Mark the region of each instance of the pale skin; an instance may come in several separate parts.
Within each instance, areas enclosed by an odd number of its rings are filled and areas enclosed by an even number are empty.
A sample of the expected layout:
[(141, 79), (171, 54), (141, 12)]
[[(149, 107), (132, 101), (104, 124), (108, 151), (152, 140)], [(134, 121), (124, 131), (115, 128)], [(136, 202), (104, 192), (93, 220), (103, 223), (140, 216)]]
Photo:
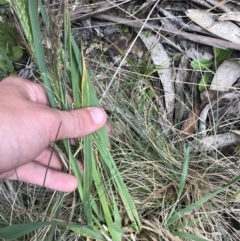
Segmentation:
[(57, 140), (68, 138), (73, 138), (82, 137), (91, 133), (101, 128), (106, 124), (107, 116), (103, 109), (94, 107), (70, 111), (62, 111), (50, 108), (46, 94), (42, 85), (17, 77), (9, 77), (0, 82), (0, 138), (1, 142), (0, 149), (0, 179), (16, 180), (44, 186), (51, 189), (66, 192), (73, 192), (77, 187), (78, 183), (76, 178), (72, 175), (62, 172), (62, 164), (60, 159), (56, 152), (54, 152), (50, 160), (52, 151), (49, 147), (49, 144)]

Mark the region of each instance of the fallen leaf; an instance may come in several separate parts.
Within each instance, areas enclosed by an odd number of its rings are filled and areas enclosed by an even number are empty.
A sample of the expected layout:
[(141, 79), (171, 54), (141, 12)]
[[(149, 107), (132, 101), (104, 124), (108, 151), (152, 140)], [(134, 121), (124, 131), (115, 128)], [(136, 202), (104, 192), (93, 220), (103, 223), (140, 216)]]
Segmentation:
[(239, 59), (230, 59), (225, 61), (219, 66), (212, 80), (212, 82), (210, 88), (211, 90), (224, 91), (228, 91), (232, 86), (240, 77), (240, 66)]
[(197, 104), (191, 112), (186, 120), (185, 120), (183, 125), (181, 129), (181, 135), (179, 135), (183, 138), (188, 136), (194, 133), (195, 133), (198, 120), (199, 115), (201, 112), (201, 108), (199, 104)]
[(185, 83), (189, 83), (187, 82), (191, 79), (190, 76), (189, 65), (189, 61), (187, 57), (184, 55), (183, 55), (179, 64), (178, 69), (176, 74), (175, 83), (175, 91), (176, 95), (175, 108), (174, 110), (175, 112), (174, 116), (175, 122), (179, 123), (179, 121), (181, 121), (186, 118), (186, 116), (188, 113), (188, 106), (187, 108), (185, 101), (186, 103), (187, 94), (185, 88)]
[(150, 50), (153, 63), (159, 67), (162, 66), (162, 68), (157, 71), (159, 75), (164, 91), (165, 103), (167, 115), (170, 122), (172, 122), (175, 98), (174, 83), (172, 79), (172, 70), (170, 66), (170, 59), (163, 46), (159, 41), (159, 39), (154, 35), (147, 37), (142, 33), (139, 36), (147, 48), (149, 50)]
[(218, 21), (218, 16), (214, 14), (210, 13), (208, 13), (204, 10), (194, 9), (189, 9), (186, 11), (186, 15), (193, 21), (203, 28), (212, 33), (218, 36), (231, 42), (239, 44), (240, 42), (240, 28), (235, 24), (229, 21)]
[(208, 136), (201, 139), (196, 139), (190, 143), (192, 145), (195, 150), (195, 152), (204, 151), (212, 151), (221, 148), (225, 146), (231, 145), (235, 143), (240, 141), (240, 137), (238, 134), (232, 133), (224, 133), (226, 134), (221, 134)]
[(227, 21), (225, 20), (231, 21), (235, 21), (240, 22), (240, 12), (230, 12), (223, 14), (217, 19), (220, 21)]
[(208, 89), (200, 93), (201, 100), (204, 107), (207, 103), (208, 103), (212, 101), (216, 98), (216, 96), (221, 94), (221, 93), (214, 90)]
[(233, 11), (237, 12), (238, 11), (238, 7), (236, 7), (235, 3), (232, 3), (237, 1), (227, 0), (203, 0), (207, 2), (212, 5), (211, 6), (209, 9), (214, 10), (214, 9), (218, 9), (225, 13)]
[[(240, 93), (236, 92), (237, 93), (233, 93), (229, 92), (230, 93), (223, 93), (223, 94), (219, 96), (217, 100), (216, 99), (211, 102), (205, 106), (200, 115), (199, 132), (203, 135), (201, 136), (206, 136), (206, 131), (207, 127), (206, 122), (209, 110), (212, 110), (214, 105), (219, 105), (218, 108), (222, 106), (220, 106), (220, 101), (224, 101), (221, 103), (227, 103), (231, 101), (232, 100), (240, 98)], [(219, 116), (218, 116), (220, 119), (220, 111), (218, 111)], [(224, 114), (223, 112), (222, 114)]]
[(232, 130), (230, 131), (240, 136), (240, 130)]

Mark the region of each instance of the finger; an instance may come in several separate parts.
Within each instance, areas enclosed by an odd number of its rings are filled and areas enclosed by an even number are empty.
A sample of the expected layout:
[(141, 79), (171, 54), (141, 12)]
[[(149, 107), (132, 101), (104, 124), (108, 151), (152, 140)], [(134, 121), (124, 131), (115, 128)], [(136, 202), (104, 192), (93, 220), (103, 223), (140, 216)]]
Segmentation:
[(49, 149), (47, 149), (41, 153), (36, 159), (35, 157), (35, 161), (43, 165), (52, 169), (58, 170), (62, 170), (62, 163), (58, 155), (55, 150)]
[(78, 183), (77, 178), (69, 174), (65, 173), (52, 169), (50, 169), (36, 162), (30, 162), (18, 168), (12, 175), (8, 177), (8, 179), (13, 180), (17, 180), (25, 182), (42, 186), (58, 191), (66, 192), (70, 192), (74, 191), (77, 187)]
[(10, 84), (13, 86), (19, 87), (18, 88), (18, 90), (23, 90), (24, 92), (25, 97), (34, 102), (41, 103), (39, 104), (49, 105), (49, 102), (46, 94), (45, 89), (41, 84), (35, 83), (33, 82), (17, 76), (12, 76), (7, 78), (6, 78), (1, 82), (4, 84)]
[(104, 126), (106, 122), (107, 118), (105, 111), (101, 108), (93, 107), (82, 109), (70, 111), (63, 111), (53, 110), (58, 113), (55, 117), (54, 121), (51, 122), (50, 134), (51, 136), (50, 138), (53, 142), (56, 138), (56, 134), (58, 131), (59, 125), (60, 127), (59, 132), (57, 138), (57, 140), (68, 138), (73, 138), (82, 137), (94, 132)]

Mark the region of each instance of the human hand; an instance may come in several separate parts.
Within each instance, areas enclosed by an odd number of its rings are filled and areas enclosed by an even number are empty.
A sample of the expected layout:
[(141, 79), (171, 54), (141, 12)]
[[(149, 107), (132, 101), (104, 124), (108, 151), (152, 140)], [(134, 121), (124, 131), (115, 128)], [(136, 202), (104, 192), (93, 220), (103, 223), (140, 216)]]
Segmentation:
[[(77, 187), (77, 179), (70, 174), (61, 172), (62, 165), (57, 153), (53, 152), (52, 158), (51, 155), (52, 150), (48, 147), (50, 143), (61, 139), (82, 137), (91, 133), (103, 127), (106, 122), (106, 113), (100, 108), (93, 107), (70, 111), (62, 111), (50, 108), (46, 94), (43, 87), (39, 84), (17, 77), (9, 77), (0, 82), (0, 138), (1, 142), (0, 153), (0, 179), (5, 179), (18, 180), (47, 187), (51, 189), (67, 192), (74, 191)], [(47, 165), (51, 156), (50, 165)]]

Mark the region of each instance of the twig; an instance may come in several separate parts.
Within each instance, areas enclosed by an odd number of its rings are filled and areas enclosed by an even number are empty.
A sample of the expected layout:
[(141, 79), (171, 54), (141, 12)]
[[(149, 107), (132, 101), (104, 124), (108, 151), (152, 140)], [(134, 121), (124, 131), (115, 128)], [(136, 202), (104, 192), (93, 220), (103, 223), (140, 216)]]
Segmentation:
[[(79, 11), (74, 11), (71, 13), (70, 14), (71, 21), (76, 20), (81, 20), (86, 19), (92, 17), (97, 14), (99, 14), (105, 12), (123, 4), (128, 3), (134, 0), (124, 0), (126, 1), (122, 1), (114, 3), (108, 4), (104, 6), (99, 7), (94, 10), (93, 9), (93, 8), (88, 7), (83, 9), (82, 7)], [(81, 14), (84, 13), (86, 14)], [(80, 13), (80, 17), (79, 15)]]
[(108, 15), (110, 14), (97, 14), (99, 15), (94, 15), (93, 18), (95, 18), (107, 21), (112, 21), (112, 22), (124, 24), (135, 28), (139, 28), (155, 30), (170, 33), (177, 35), (183, 36), (183, 37), (198, 43), (217, 47), (224, 49), (229, 48), (229, 49), (240, 50), (240, 44), (238, 44), (223, 40), (206, 36), (193, 34), (182, 31), (181, 30), (177, 31), (166, 28), (163, 28), (159, 26), (153, 24), (145, 23), (138, 19), (134, 20)]

